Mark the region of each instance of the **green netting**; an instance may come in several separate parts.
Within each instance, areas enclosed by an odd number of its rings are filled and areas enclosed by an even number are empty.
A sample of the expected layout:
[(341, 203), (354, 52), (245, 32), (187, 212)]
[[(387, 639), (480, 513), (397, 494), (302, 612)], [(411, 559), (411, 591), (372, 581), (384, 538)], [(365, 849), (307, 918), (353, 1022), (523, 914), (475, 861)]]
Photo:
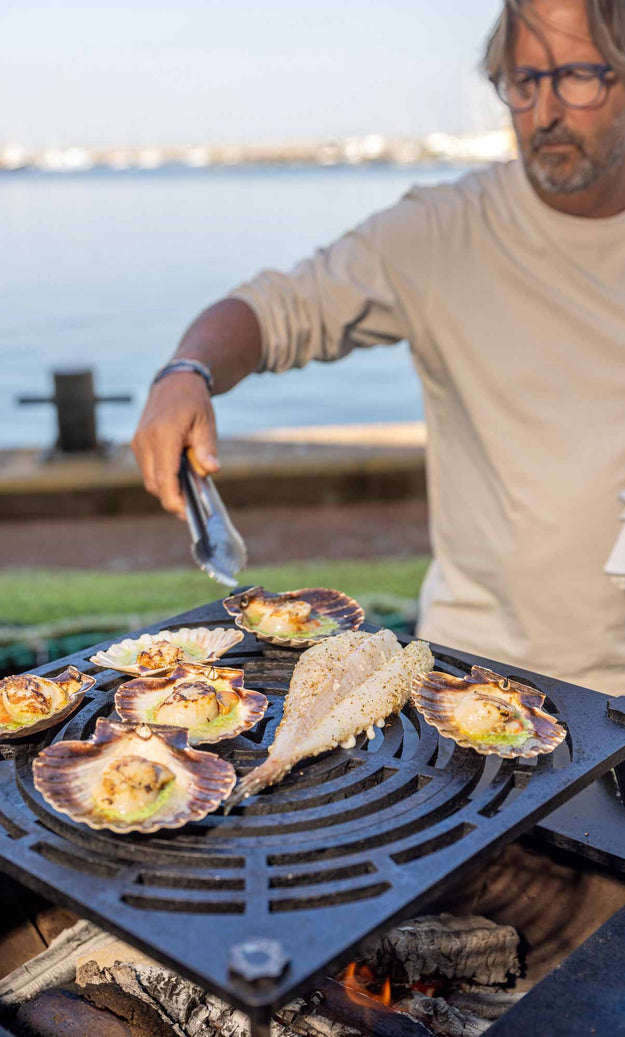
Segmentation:
[[(0, 677), (22, 672), (39, 666), (49, 661), (72, 654), (104, 639), (102, 630), (97, 631), (86, 631), (65, 636), (51, 638), (36, 644), (20, 642), (4, 645), (0, 645)], [(112, 638), (125, 635), (127, 630), (115, 630), (106, 635)]]

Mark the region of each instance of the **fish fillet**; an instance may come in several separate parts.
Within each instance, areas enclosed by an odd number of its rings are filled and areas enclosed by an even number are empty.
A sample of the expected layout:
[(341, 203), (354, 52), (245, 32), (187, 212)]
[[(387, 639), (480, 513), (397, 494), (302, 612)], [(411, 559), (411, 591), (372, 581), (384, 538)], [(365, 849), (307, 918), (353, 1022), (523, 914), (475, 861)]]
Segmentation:
[(328, 638), (304, 652), (295, 667), (284, 705), (284, 712), (267, 760), (244, 778), (227, 802), (226, 812), (242, 800), (281, 780), (297, 762), (352, 741), (356, 735), (376, 724), (380, 725), (389, 714), (399, 712), (409, 699), (412, 681), (417, 674), (430, 671), (435, 662), (429, 647), (425, 642), (413, 642), (403, 649), (392, 631), (382, 630), (377, 633), (349, 632)]

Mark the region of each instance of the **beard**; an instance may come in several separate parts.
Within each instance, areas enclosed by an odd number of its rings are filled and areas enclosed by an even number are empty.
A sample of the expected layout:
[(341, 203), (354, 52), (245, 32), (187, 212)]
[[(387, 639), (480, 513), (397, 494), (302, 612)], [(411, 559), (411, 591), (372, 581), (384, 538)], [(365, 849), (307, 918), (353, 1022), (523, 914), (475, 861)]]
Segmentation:
[[(525, 144), (519, 142), (522, 160), (529, 180), (534, 188), (548, 194), (572, 194), (592, 188), (604, 176), (612, 176), (622, 165), (625, 158), (625, 114), (600, 136), (591, 141), (586, 140), (569, 129), (559, 125), (549, 130), (537, 130)], [(551, 153), (542, 146), (547, 144), (571, 145), (571, 149), (567, 154)]]

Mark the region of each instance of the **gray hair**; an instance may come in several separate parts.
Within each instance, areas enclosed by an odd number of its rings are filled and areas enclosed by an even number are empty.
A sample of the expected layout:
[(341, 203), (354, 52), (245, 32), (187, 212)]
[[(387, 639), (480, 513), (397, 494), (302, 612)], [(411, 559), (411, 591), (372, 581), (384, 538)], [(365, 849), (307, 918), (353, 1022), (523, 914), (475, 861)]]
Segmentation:
[[(513, 50), (517, 23), (521, 21), (537, 36), (541, 39), (540, 22), (527, 11), (527, 0), (504, 0), (504, 7), (488, 39), (482, 64), (483, 69), (490, 78), (495, 81), (514, 66)], [(611, 65), (621, 80), (625, 81), (625, 0), (586, 0), (588, 20), (593, 41), (607, 63)]]

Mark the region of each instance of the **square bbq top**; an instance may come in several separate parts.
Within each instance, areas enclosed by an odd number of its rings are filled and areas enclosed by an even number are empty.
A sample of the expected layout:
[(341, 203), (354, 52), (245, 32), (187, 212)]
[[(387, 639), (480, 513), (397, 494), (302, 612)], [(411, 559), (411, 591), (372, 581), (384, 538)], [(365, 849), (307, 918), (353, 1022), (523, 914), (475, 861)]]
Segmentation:
[[(363, 938), (423, 909), (464, 874), (625, 757), (625, 727), (617, 710), (608, 715), (607, 696), (489, 660), (433, 645), (437, 668), (462, 676), (476, 663), (536, 686), (547, 695), (546, 707), (567, 727), (568, 737), (553, 754), (528, 761), (484, 757), (446, 741), (409, 706), (369, 743), (363, 736), (353, 750), (338, 749), (299, 764), (280, 784), (247, 801), (225, 818), (221, 810), (182, 829), (146, 836), (94, 831), (54, 811), (33, 787), (31, 763), (38, 750), (55, 739), (89, 738), (98, 716), (112, 714), (114, 690), (128, 677), (110, 670), (99, 671), (87, 661), (99, 645), (36, 670), (50, 676), (71, 663), (98, 678), (79, 710), (61, 729), (44, 732), (23, 743), (0, 747), (0, 868), (50, 899), (66, 905), (259, 1019), (314, 983), (320, 974), (345, 962)], [(279, 722), (297, 651), (263, 645), (248, 635), (224, 660), (225, 665), (244, 667), (246, 686), (263, 691), (271, 702), (257, 728), (209, 748), (232, 762), (240, 775), (264, 758)], [(219, 601), (146, 629), (195, 625), (232, 626)], [(258, 979), (247, 980), (230, 966), (244, 955)]]

